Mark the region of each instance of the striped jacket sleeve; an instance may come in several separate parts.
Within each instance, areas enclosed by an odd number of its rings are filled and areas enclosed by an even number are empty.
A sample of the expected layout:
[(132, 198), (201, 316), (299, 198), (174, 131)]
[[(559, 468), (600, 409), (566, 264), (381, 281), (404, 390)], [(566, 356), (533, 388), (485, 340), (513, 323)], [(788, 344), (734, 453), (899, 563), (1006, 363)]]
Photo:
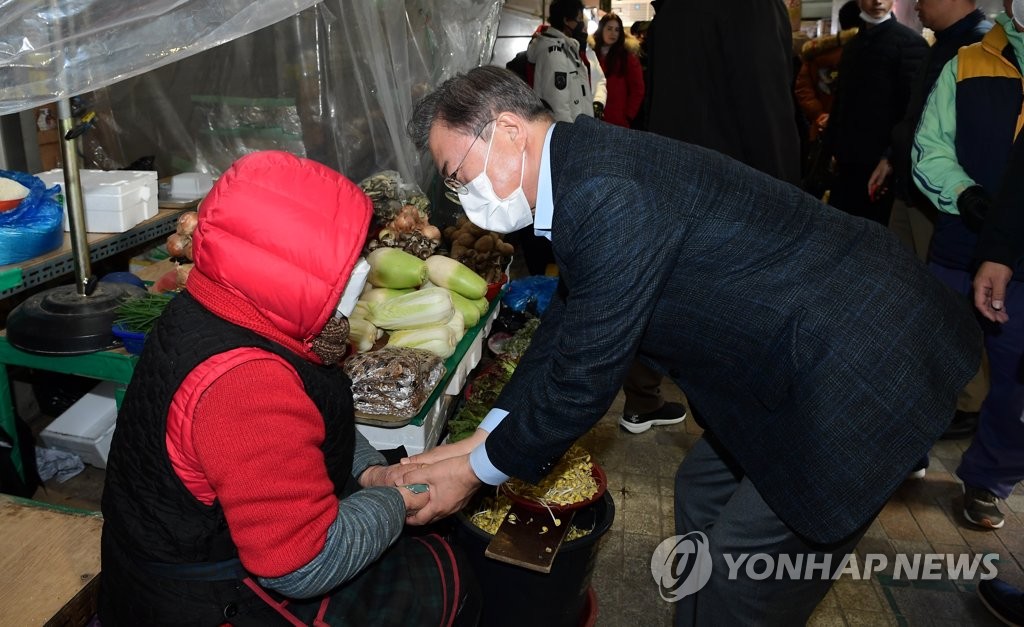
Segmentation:
[(911, 154), (913, 180), (922, 193), (941, 211), (952, 214), (960, 214), (955, 203), (962, 192), (975, 183), (958, 163), (956, 152), (956, 99), (958, 60), (955, 56), (942, 70), (929, 96), (915, 134)]

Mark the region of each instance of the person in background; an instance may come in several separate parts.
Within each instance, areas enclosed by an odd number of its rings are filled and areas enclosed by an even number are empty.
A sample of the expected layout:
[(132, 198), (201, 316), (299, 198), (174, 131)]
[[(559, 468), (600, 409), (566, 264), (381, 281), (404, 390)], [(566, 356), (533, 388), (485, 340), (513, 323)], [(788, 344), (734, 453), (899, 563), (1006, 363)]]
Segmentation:
[[(531, 86), (558, 121), (572, 122), (580, 115), (602, 117), (607, 99), (607, 81), (597, 57), (588, 45), (582, 2), (578, 0), (553, 0), (549, 7), (548, 25), (539, 27), (527, 49), (527, 84)], [(535, 236), (528, 230), (511, 234), (510, 239), (518, 244), (523, 253), (524, 262), (531, 275), (544, 275), (555, 266), (549, 242)]]
[(647, 51), (646, 40), (648, 31), (650, 24), (650, 20), (639, 20), (634, 22), (630, 27), (630, 34), (637, 42), (639, 46), (638, 58), (641, 63), (641, 67), (646, 71), (646, 63)]
[[(937, 211), (930, 200), (914, 186), (911, 174), (911, 150), (914, 132), (921, 118), (926, 100), (942, 69), (961, 47), (977, 42), (992, 28), (992, 24), (977, 7), (975, 0), (917, 0), (916, 9), (923, 25), (935, 33), (935, 42), (912, 81), (908, 105), (903, 119), (893, 128), (889, 151), (878, 163), (868, 182), (869, 188), (893, 190), (894, 197), (889, 226), (922, 261), (926, 263)], [(953, 439), (969, 437), (975, 432), (981, 407), (989, 388), (987, 360), (983, 360), (983, 367), (961, 393), (953, 420), (942, 438)]]
[[(997, 195), (979, 237), (975, 258), (980, 264), (973, 281), (973, 294), (975, 306), (984, 317), (994, 323), (1006, 323), (1009, 319), (1006, 303), (1006, 292), (1011, 288), (1015, 268), (1019, 268), (1024, 260), (1024, 132), (1017, 139)], [(977, 594), (988, 610), (1007, 625), (1024, 625), (1024, 591), (998, 579), (978, 581)], [(1024, 441), (1018, 428), (1016, 444), (1018, 459), (1024, 458)], [(1014, 13), (1024, 14), (1024, 1), (1018, 0), (1013, 5)], [(1018, 310), (1013, 315), (1024, 315)], [(1013, 289), (1021, 289), (1018, 283)]]
[(377, 625), (474, 624), (480, 608), (473, 578), (447, 543), (436, 535), (400, 537), (406, 518), (427, 504), (430, 495), (395, 485), (404, 468), (389, 466), (355, 429), (351, 382), (338, 364), (348, 351), (348, 315), (362, 289), (368, 268), (360, 259), (372, 211), (370, 200), (346, 177), (318, 163), (281, 152), (269, 151), (245, 155), (223, 174), (203, 202), (193, 237), (194, 265), (184, 291), (173, 298), (151, 332), (124, 397), (110, 451), (103, 492), (102, 573), (98, 615), (104, 626), (183, 625), (372, 624)]
[[(1021, 68), (1024, 64), (1024, 27), (1013, 9), (1024, 10), (1024, 0), (1004, 0), (1005, 12), (996, 17), (996, 25), (977, 43), (960, 49), (942, 69), (929, 96), (914, 138), (911, 156), (913, 179), (918, 188), (939, 210), (930, 251), (929, 269), (942, 281), (965, 296), (970, 295), (979, 232), (987, 222), (993, 195), (1007, 170), (1015, 137), (1020, 133), (1020, 117), (1024, 108)], [(977, 430), (955, 473), (964, 483), (963, 515), (969, 523), (982, 528), (1001, 528), (1006, 520), (997, 503), (1008, 496), (1024, 475), (1024, 422), (1024, 381), (1020, 377), (1024, 348), (1024, 316), (1012, 316), (1000, 323), (982, 321), (991, 385), (980, 411)], [(1024, 290), (1020, 286), (1022, 274), (1018, 264), (1002, 301), (1008, 310), (1024, 311)]]
[(958, 48), (978, 42), (992, 28), (992, 24), (978, 8), (975, 0), (918, 0), (915, 7), (922, 24), (933, 31), (935, 39), (920, 69), (913, 77), (908, 105), (903, 119), (893, 127), (889, 151), (879, 161), (869, 181), (869, 187), (892, 189), (895, 196), (889, 226), (922, 261), (926, 262), (937, 210), (931, 203), (912, 183), (910, 159), (913, 137), (929, 94), (944, 65), (957, 54)]
[(777, 178), (798, 185), (801, 179), (800, 142), (792, 88), (793, 62), (791, 22), (784, 2), (756, 0), (731, 0), (727, 2), (699, 2), (695, 0), (659, 0), (648, 34), (647, 131), (715, 150)]
[(553, 0), (549, 7), (548, 27), (535, 34), (527, 50), (529, 83), (557, 120), (571, 122), (581, 115), (601, 118), (607, 101), (606, 79), (599, 63), (587, 44), (582, 0)]
[(839, 568), (885, 502), (946, 427), (958, 391), (977, 368), (982, 338), (968, 302), (937, 280), (882, 226), (833, 210), (797, 188), (708, 149), (579, 117), (574, 124), (556, 123), (533, 92), (508, 70), (486, 65), (452, 77), (415, 106), (408, 130), (415, 146), (428, 149), (448, 189), (460, 194), (469, 219), (482, 227), (530, 224), (553, 243), (561, 283), (516, 371), (477, 432), (468, 439), (414, 457), (402, 481), (430, 484), (431, 501), (410, 520), (421, 524), (462, 508), (482, 482), (494, 485), (513, 475), (534, 483), (547, 474), (569, 446), (604, 417), (632, 363), (638, 360), (671, 377), (686, 393), (706, 430), (678, 467), (675, 486), (676, 532), (702, 544), (701, 559), (680, 561), (691, 573), (665, 570), (667, 579), (705, 584), (676, 603), (676, 624), (803, 625), (832, 584), (831, 578), (762, 579), (728, 565), (725, 556), (741, 554), (798, 555)]
[(620, 17), (612, 12), (601, 17), (594, 39), (594, 50), (606, 78), (608, 95), (603, 118), (607, 123), (629, 127), (638, 114), (644, 98), (644, 78), (638, 55), (639, 50), (627, 48), (626, 37)]
[[(800, 182), (800, 145), (792, 87), (792, 37), (788, 13), (783, 3), (754, 0), (708, 3), (685, 0), (660, 0), (645, 42), (648, 48), (647, 94), (643, 106), (647, 116), (646, 131), (713, 149), (782, 180), (796, 184)], [(665, 402), (661, 389), (663, 375), (637, 359), (622, 384), (626, 401), (620, 427), (632, 433), (643, 433), (653, 426), (677, 424), (688, 416), (684, 404)]]
[[(634, 39), (638, 42), (639, 48), (637, 55), (642, 69), (646, 95), (646, 87), (648, 79), (647, 75), (648, 71), (647, 63), (648, 55), (647, 36), (650, 25), (650, 20), (637, 20), (630, 27), (630, 33)], [(647, 130), (647, 122), (646, 99), (641, 104), (639, 112), (632, 122), (632, 128), (639, 130)]]
[(840, 63), (836, 97), (825, 135), (826, 153), (833, 155), (835, 172), (829, 199), (830, 204), (851, 214), (888, 225), (892, 201), (890, 189), (878, 186), (869, 187), (869, 182), (880, 158), (886, 153), (894, 126), (903, 118), (909, 101), (912, 82), (928, 50), (927, 42), (921, 35), (896, 21), (891, 11), (893, 0), (858, 0), (864, 25), (855, 38), (845, 46)]
[(861, 23), (859, 6), (855, 0), (850, 0), (841, 7), (838, 13), (840, 31), (835, 34), (824, 35), (806, 42), (801, 49), (801, 67), (796, 77), (794, 89), (798, 104), (807, 122), (809, 132), (808, 141), (815, 142), (822, 131), (826, 128), (833, 101), (838, 72), (839, 63), (844, 45), (857, 34)]

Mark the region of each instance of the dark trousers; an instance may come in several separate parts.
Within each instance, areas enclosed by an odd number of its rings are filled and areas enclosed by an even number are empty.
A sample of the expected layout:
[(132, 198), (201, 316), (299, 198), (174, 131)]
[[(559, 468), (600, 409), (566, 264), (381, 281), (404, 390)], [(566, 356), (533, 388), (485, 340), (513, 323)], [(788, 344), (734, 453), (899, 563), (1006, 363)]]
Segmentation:
[[(830, 573), (838, 572), (846, 554), (852, 552), (867, 527), (836, 545), (822, 547), (809, 544), (788, 528), (766, 504), (752, 483), (706, 434), (691, 449), (677, 471), (675, 486), (676, 533), (680, 535), (699, 531), (706, 535), (711, 556), (710, 577), (700, 590), (677, 601), (675, 627), (713, 625), (803, 625), (832, 585), (832, 579), (820, 573), (810, 579), (769, 577), (756, 579), (749, 578), (746, 563), (735, 566), (740, 555), (767, 554), (778, 564), (778, 556), (802, 556), (805, 561), (812, 555), (818, 564), (830, 559)], [(730, 579), (730, 566), (724, 555), (729, 555), (737, 576)], [(764, 571), (763, 562), (758, 561), (754, 570), (754, 574)]]
[(890, 191), (880, 191), (872, 198), (868, 192), (868, 181), (876, 165), (844, 164), (838, 170), (832, 185), (829, 200), (829, 204), (849, 214), (873, 220), (883, 225), (888, 226), (894, 198)]
[[(1017, 483), (1024, 479), (1024, 284), (1020, 281), (1011, 281), (1007, 287), (1005, 305), (1010, 317), (1008, 322), (999, 324), (983, 321), (985, 348), (989, 364), (990, 388), (981, 407), (977, 431), (970, 446), (964, 454), (956, 473), (966, 484), (988, 490), (1000, 498), (1008, 497)], [(966, 271), (951, 269), (931, 263), (928, 268), (942, 281), (962, 294), (971, 295), (972, 274)]]
[(664, 403), (660, 388), (663, 377), (660, 373), (644, 365), (635, 360), (623, 383), (623, 390), (625, 399), (624, 408), (625, 413), (645, 414), (659, 409)]

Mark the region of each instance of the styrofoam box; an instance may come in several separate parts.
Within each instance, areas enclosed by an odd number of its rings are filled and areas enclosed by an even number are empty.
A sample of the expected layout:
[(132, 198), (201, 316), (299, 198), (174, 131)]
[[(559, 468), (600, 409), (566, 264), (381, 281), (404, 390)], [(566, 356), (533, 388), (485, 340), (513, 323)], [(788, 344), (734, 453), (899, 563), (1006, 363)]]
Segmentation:
[[(79, 171), (82, 188), (87, 233), (118, 233), (126, 231), (145, 220), (156, 216), (158, 212), (158, 196), (157, 173), (152, 171), (115, 170), (111, 171), (83, 169)], [(64, 175), (62, 169), (54, 169), (36, 175), (49, 187), (59, 184), (64, 191)], [(64, 230), (68, 232), (67, 205), (65, 200)]]
[(78, 454), (86, 464), (105, 469), (111, 441), (116, 423), (117, 409), (115, 393), (117, 383), (106, 381), (99, 384), (65, 411), (40, 433), (41, 440), (47, 447), (69, 451)]
[(414, 425), (410, 424), (399, 428), (389, 428), (360, 424), (356, 425), (357, 429), (376, 450), (388, 450), (404, 446), (409, 455), (419, 454), (434, 447), (441, 434), (453, 396), (442, 394), (436, 400), (430, 410), (425, 416), (422, 425)]

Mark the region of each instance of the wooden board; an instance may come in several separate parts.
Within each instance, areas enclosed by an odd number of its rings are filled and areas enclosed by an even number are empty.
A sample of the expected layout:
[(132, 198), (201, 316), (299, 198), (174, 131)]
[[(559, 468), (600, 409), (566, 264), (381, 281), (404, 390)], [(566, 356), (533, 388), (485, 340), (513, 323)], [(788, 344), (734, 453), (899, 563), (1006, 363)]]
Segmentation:
[(95, 584), (100, 568), (100, 540), (102, 520), (98, 514), (80, 513), (51, 508), (36, 502), (0, 495), (0, 625), (39, 626), (50, 624), (74, 624), (59, 618), (67, 606), (80, 615), (95, 613)]
[(553, 562), (572, 522), (574, 512), (560, 515), (561, 525), (555, 525), (550, 514), (533, 512), (514, 502), (508, 513), (485, 551), (485, 556), (541, 573), (550, 573)]

